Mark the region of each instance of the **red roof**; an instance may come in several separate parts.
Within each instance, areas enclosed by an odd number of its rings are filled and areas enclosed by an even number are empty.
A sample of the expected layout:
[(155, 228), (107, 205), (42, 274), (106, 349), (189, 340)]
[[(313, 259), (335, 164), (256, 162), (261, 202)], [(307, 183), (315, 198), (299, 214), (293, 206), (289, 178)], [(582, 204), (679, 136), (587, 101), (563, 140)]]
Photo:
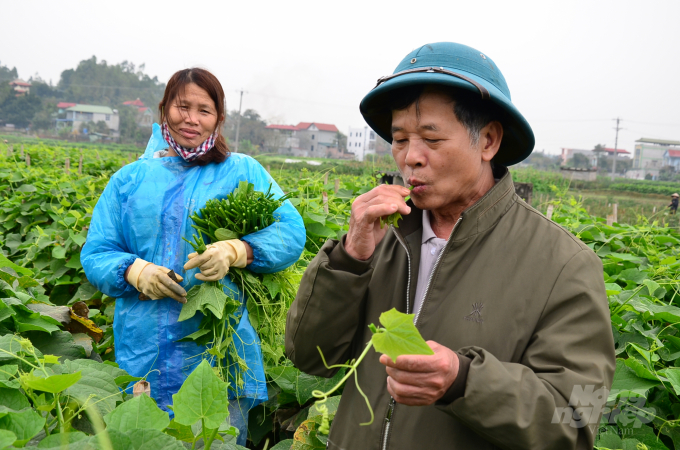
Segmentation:
[(281, 125), (273, 124), (265, 127), (267, 129), (274, 129), (290, 131), (294, 131), (298, 129), (296, 126), (290, 125)]
[(25, 81), (21, 80), (17, 79), (18, 80), (11, 81), (9, 84), (13, 86), (17, 86), (30, 87), (32, 86), (31, 83), (23, 82)]
[(143, 112), (149, 109), (148, 107), (141, 107), (137, 110), (139, 110), (139, 112)]
[(309, 123), (305, 122), (301, 122), (295, 127), (299, 130), (304, 130), (308, 129), (311, 125), (315, 125), (320, 131), (326, 131), (337, 132), (339, 131), (336, 126), (332, 124), (316, 123), (315, 122)]
[(145, 105), (138, 97), (136, 100), (128, 101), (123, 102), (124, 105), (131, 106), (144, 107)]
[[(618, 154), (629, 154), (631, 153), (627, 151), (622, 149), (617, 149), (616, 152)], [(609, 153), (613, 154), (615, 150), (612, 148), (605, 148), (605, 150)]]
[(60, 102), (57, 104), (57, 108), (62, 109), (70, 108), (71, 107), (76, 106), (76, 103)]
[(669, 157), (680, 157), (680, 150), (673, 150), (669, 149), (668, 151)]

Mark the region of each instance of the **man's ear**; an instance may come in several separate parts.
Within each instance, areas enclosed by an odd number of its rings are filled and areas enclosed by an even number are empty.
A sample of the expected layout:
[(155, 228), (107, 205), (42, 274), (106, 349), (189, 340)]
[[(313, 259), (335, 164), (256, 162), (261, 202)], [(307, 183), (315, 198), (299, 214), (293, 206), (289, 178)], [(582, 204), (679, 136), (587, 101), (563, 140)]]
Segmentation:
[(492, 121), (483, 128), (480, 133), (479, 146), (481, 152), (482, 160), (487, 161), (491, 161), (498, 151), (503, 137), (503, 128), (499, 121)]

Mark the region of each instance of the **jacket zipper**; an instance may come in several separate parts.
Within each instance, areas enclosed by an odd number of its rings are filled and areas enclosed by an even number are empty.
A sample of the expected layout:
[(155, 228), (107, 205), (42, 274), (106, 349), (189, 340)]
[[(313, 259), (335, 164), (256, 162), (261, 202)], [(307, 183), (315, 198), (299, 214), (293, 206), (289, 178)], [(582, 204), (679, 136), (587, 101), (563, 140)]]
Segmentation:
[[(391, 397), (388, 408), (384, 420), (384, 422), (381, 443), (381, 450), (387, 450), (390, 430), (396, 404), (395, 400)], [(395, 235), (407, 254), (408, 270), (406, 300), (406, 312), (410, 313), (410, 295), (411, 273), (411, 256), (405, 243), (397, 232), (393, 229)]]
[[(383, 430), (381, 442), (381, 450), (388, 450), (389, 435), (396, 405), (395, 399), (391, 398), (384, 420)], [(411, 270), (411, 257), (407, 247), (396, 230), (393, 230), (395, 235), (407, 254), (408, 266), (408, 270), (406, 302), (406, 313), (410, 313), (410, 292)], [(415, 318), (414, 323), (417, 326), (418, 319), (427, 298), (427, 294), (435, 271), (443, 255), (444, 250), (439, 254), (430, 274), (426, 288), (423, 294), (423, 303)], [(449, 240), (451, 238), (458, 225), (462, 221), (462, 216), (460, 216), (453, 228)], [(425, 210), (423, 213), (427, 213)]]

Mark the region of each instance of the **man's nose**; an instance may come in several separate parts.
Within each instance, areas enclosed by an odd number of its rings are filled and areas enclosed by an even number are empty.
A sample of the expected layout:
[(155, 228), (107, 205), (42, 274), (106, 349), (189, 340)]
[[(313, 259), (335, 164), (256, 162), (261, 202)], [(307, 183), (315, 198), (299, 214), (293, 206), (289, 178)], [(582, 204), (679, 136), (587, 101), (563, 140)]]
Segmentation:
[(410, 167), (420, 167), (426, 164), (426, 160), (424, 152), (426, 146), (422, 139), (410, 139), (408, 144), (407, 155), (406, 153), (405, 163)]

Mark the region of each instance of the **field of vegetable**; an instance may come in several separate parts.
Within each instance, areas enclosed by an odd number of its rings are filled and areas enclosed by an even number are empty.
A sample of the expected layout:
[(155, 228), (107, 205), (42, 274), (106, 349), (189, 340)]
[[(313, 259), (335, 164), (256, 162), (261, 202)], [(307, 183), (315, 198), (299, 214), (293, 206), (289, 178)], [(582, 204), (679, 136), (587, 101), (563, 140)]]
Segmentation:
[[(93, 209), (111, 174), (130, 160), (131, 152), (25, 143), (23, 157), (16, 142), (12, 154), (0, 143), (0, 331), (0, 449), (16, 447), (37, 448), (113, 449), (192, 448), (235, 449), (235, 429), (229, 426), (225, 383), (229, 380), (202, 362), (173, 399), (173, 420), (150, 399), (132, 392), (145, 389), (144, 383), (116, 366), (112, 332), (114, 300), (101, 294), (85, 279), (79, 259)], [(536, 192), (546, 192), (540, 210), (554, 205), (553, 219), (587, 243), (602, 259), (618, 359), (614, 387), (607, 397), (596, 448), (606, 449), (680, 449), (680, 289), (680, 234), (674, 229), (642, 217), (634, 225), (616, 224), (607, 227), (605, 220), (588, 214), (587, 203), (569, 196), (561, 179), (519, 170), (517, 180), (535, 182)], [(263, 160), (302, 216), (308, 233), (304, 254), (284, 278), (270, 277), (259, 282), (266, 287), (246, 306), (262, 340), (270, 400), (250, 411), (249, 447), (260, 449), (325, 449), (325, 431), (337, 407), (341, 390), (334, 391), (322, 405), (315, 405), (315, 393), (330, 391), (342, 378), (352, 373), (342, 370), (332, 379), (315, 378), (294, 368), (283, 354), (285, 314), (308, 262), (327, 238), (336, 238), (347, 230), (351, 200), (377, 184), (372, 172), (391, 168), (387, 162), (331, 168), (327, 165), (307, 167)], [(65, 171), (65, 158), (70, 160), (70, 171)]]

